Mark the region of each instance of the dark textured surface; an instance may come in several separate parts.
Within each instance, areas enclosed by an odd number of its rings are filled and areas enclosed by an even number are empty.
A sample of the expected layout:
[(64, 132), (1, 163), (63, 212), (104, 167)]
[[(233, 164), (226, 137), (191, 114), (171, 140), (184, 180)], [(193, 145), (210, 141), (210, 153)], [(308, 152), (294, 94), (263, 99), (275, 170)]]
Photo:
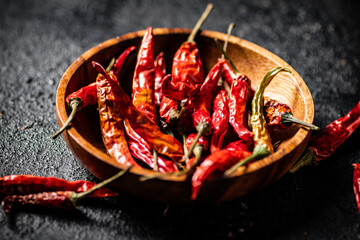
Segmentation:
[[(31, 174), (60, 177), (70, 180), (82, 179), (97, 180), (77, 162), (61, 138), (54, 141), (48, 137), (58, 128), (55, 110), (55, 96), (58, 83), (65, 70), (78, 56), (98, 43), (115, 36), (143, 29), (150, 25), (154, 27), (182, 27), (191, 28), (207, 3), (203, 1), (142, 1), (138, 0), (116, 1), (13, 1), (0, 1), (0, 64), (0, 175), (19, 174)], [(249, 239), (253, 238), (274, 239), (360, 239), (360, 223), (352, 188), (352, 163), (360, 161), (360, 128), (351, 137), (331, 158), (317, 166), (304, 169), (293, 175), (288, 174), (272, 185), (261, 191), (232, 202), (213, 205), (171, 206), (167, 209), (167, 216), (162, 215), (167, 205), (147, 202), (123, 194), (114, 199), (84, 201), (78, 212), (69, 214), (40, 209), (22, 210), (8, 217), (0, 210), (0, 239), (194, 239)], [(224, 32), (231, 21), (236, 23), (234, 35), (258, 44), (283, 58), (300, 74), (308, 85), (314, 99), (315, 111), (315, 123), (321, 127), (348, 112), (360, 100), (360, 21), (358, 15), (360, 4), (355, 1), (260, 1), (214, 1), (215, 9), (203, 28)]]

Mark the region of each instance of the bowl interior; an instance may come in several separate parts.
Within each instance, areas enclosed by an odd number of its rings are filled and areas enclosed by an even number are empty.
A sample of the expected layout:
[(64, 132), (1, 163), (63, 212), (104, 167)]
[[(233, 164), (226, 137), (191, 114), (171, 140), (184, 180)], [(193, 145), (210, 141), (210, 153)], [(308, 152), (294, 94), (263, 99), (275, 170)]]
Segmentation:
[[(291, 69), (293, 74), (283, 73), (278, 74), (267, 88), (264, 95), (273, 98), (289, 105), (295, 117), (307, 122), (313, 122), (313, 104), (310, 92), (300, 76), (283, 60), (266, 50), (252, 43), (232, 36), (229, 41), (227, 53), (242, 74), (247, 75), (251, 81), (252, 88), (256, 88), (259, 82), (267, 71), (277, 66), (283, 66)], [(64, 123), (70, 113), (65, 103), (65, 97), (71, 93), (95, 81), (97, 73), (91, 65), (91, 61), (96, 61), (106, 67), (112, 57), (117, 57), (128, 47), (134, 45), (139, 49), (144, 31), (134, 32), (104, 42), (87, 51), (74, 62), (65, 73), (60, 83), (57, 98), (57, 111), (60, 126)], [(82, 148), (102, 161), (113, 164), (106, 152), (101, 136), (97, 106), (89, 106), (78, 112), (67, 134), (76, 141)], [(273, 142), (281, 141), (274, 154), (251, 165), (246, 169), (239, 169), (235, 175), (239, 176), (249, 174), (270, 165), (291, 152), (300, 144), (307, 140), (310, 131), (296, 126), (292, 127), (275, 135)], [(154, 29), (155, 41), (155, 55), (163, 50), (166, 63), (167, 73), (171, 72), (172, 57), (177, 49), (186, 39), (190, 31), (186, 29)], [(221, 55), (214, 42), (214, 37), (224, 42), (226, 34), (210, 31), (203, 31), (195, 38), (202, 59), (205, 73), (209, 71)], [(119, 78), (120, 83), (127, 94), (131, 96), (132, 78), (137, 54), (133, 53), (128, 59)], [(146, 175), (152, 171), (144, 170), (136, 173)], [(170, 178), (175, 181), (181, 181), (185, 178)], [(282, 174), (288, 170), (283, 168)]]

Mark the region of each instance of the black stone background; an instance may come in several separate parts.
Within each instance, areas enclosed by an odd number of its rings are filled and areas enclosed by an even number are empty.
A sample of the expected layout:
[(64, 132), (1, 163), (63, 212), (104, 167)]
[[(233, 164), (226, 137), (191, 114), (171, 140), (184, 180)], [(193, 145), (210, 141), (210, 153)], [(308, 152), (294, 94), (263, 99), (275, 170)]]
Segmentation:
[[(98, 181), (78, 163), (61, 138), (54, 141), (49, 136), (58, 128), (55, 110), (55, 96), (60, 78), (71, 63), (84, 52), (104, 40), (130, 32), (144, 29), (150, 25), (154, 27), (180, 27), (191, 28), (207, 4), (203, 0), (164, 1), (127, 0), (121, 1), (78, 1), (0, 0), (0, 175), (19, 174), (32, 174), (44, 176), (54, 176), (71, 180), (83, 179)], [(164, 217), (165, 204), (153, 203), (122, 194), (115, 199), (85, 200), (77, 213), (68, 213), (39, 209), (25, 209), (8, 216), (0, 209), (0, 239), (228, 239), (360, 239), (360, 223), (352, 187), (352, 163), (360, 161), (360, 128), (328, 160), (315, 167), (309, 167), (294, 174), (287, 174), (278, 181), (261, 191), (231, 202), (218, 204), (183, 206), (170, 205)], [(237, 24), (233, 34), (262, 46), (284, 59), (303, 77), (313, 96), (315, 108), (315, 118), (314, 123), (322, 127), (345, 114), (359, 101), (360, 85), (360, 40), (359, 1), (315, 1), (311, 0), (299, 1), (274, 0), (270, 1), (220, 1), (214, 1), (215, 9), (202, 28), (224, 32), (231, 21)]]

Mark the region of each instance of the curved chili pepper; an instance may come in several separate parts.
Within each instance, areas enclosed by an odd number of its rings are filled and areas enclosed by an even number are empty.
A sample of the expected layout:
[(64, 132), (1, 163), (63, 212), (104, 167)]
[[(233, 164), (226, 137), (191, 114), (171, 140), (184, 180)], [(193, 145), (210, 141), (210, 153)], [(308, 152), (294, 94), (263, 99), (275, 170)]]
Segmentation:
[[(69, 125), (75, 116), (76, 112), (87, 106), (96, 104), (98, 100), (97, 97), (96, 82), (93, 82), (77, 91), (72, 93), (66, 97), (66, 101), (68, 105), (71, 110), (69, 117), (62, 127), (54, 134), (52, 136), (53, 139), (60, 135)], [(116, 76), (118, 76), (120, 70), (125, 62), (126, 58), (132, 51), (136, 49), (134, 46), (130, 46), (118, 57), (114, 65), (114, 59), (112, 59), (109, 65), (106, 70), (109, 72), (113, 71)]]
[(254, 149), (252, 155), (241, 161), (236, 164), (224, 173), (225, 177), (228, 177), (241, 166), (245, 165), (249, 161), (263, 158), (274, 152), (270, 136), (267, 130), (267, 126), (265, 118), (263, 114), (264, 98), (263, 93), (264, 95), (265, 88), (269, 85), (271, 81), (279, 72), (283, 71), (291, 73), (291, 70), (283, 67), (276, 67), (265, 74), (263, 79), (258, 86), (254, 95), (252, 102), (252, 108), (251, 121), (252, 129), (254, 136)]
[(143, 37), (140, 49), (139, 50), (137, 58), (137, 63), (135, 69), (133, 78), (132, 93), (132, 101), (134, 106), (141, 111), (151, 120), (155, 123), (156, 121), (156, 111), (154, 93), (155, 76), (154, 53), (154, 48), (153, 31), (152, 27), (148, 27)]
[(208, 4), (206, 9), (198, 21), (188, 38), (187, 41), (182, 44), (175, 54), (173, 61), (172, 72), (172, 82), (164, 81), (162, 86), (163, 94), (168, 97), (178, 101), (189, 98), (195, 95), (200, 88), (204, 78), (204, 75), (202, 63), (198, 50), (197, 46), (194, 40), (195, 36), (203, 23), (213, 8), (213, 4)]
[(117, 109), (124, 118), (124, 123), (130, 125), (138, 135), (146, 141), (157, 153), (175, 161), (180, 161), (183, 156), (183, 151), (182, 146), (175, 138), (161, 132), (158, 126), (154, 123), (145, 115), (134, 106), (129, 98), (117, 82), (115, 76), (110, 77), (111, 73), (109, 74), (104, 70), (100, 64), (93, 61), (92, 63), (96, 70), (106, 78), (111, 85), (111, 88), (114, 93), (115, 99), (116, 104), (118, 105), (118, 109)]
[[(73, 191), (61, 191), (43, 192), (24, 195), (12, 195), (8, 196), (2, 201), (2, 205), (4, 212), (9, 214), (14, 205), (34, 205), (63, 210), (71, 210), (75, 208), (77, 202), (81, 199), (95, 195), (95, 193), (102, 189), (107, 185), (120, 177), (130, 170), (131, 166), (110, 177), (100, 183), (93, 186), (89, 189), (87, 191), (78, 193)], [(112, 195), (98, 195), (94, 197), (109, 197)]]
[(155, 81), (154, 88), (155, 104), (158, 108), (160, 105), (162, 97), (163, 99), (162, 87), (161, 89), (163, 79), (166, 74), (166, 67), (164, 59), (164, 53), (162, 52), (160, 52), (156, 57), (154, 61), (155, 71)]
[(100, 127), (103, 139), (104, 144), (110, 156), (118, 163), (126, 165), (132, 165), (140, 167), (135, 161), (130, 153), (124, 130), (123, 123), (123, 116), (119, 112), (120, 104), (117, 100), (116, 93), (114, 89), (114, 85), (120, 87), (119, 83), (116, 79), (115, 74), (109, 73), (109, 78), (112, 77), (112, 85), (107, 78), (101, 74), (98, 74), (96, 81), (97, 83), (98, 105), (98, 110), (100, 118)]
[(293, 115), (291, 110), (289, 106), (276, 100), (265, 97), (264, 112), (264, 113), (268, 127), (268, 131), (271, 132), (276, 129), (282, 129), (287, 128), (293, 123), (308, 127), (312, 130), (319, 130), (319, 127), (316, 126), (312, 124), (308, 123), (305, 122), (295, 118)]
[(208, 156), (200, 165), (193, 174), (192, 179), (192, 192), (191, 199), (194, 200), (197, 198), (198, 194), (203, 183), (214, 171), (218, 171), (222, 172), (226, 170), (238, 162), (250, 156), (251, 154), (248, 144), (243, 142), (243, 140), (240, 140), (239, 143), (235, 143), (227, 146), (223, 149), (215, 152)]
[(290, 169), (290, 172), (294, 172), (303, 166), (315, 164), (331, 156), (334, 152), (355, 130), (359, 126), (360, 122), (360, 100), (349, 112), (348, 114), (334, 121), (318, 132), (311, 136), (306, 150), (295, 165)]
[(211, 153), (213, 153), (221, 149), (222, 147), (223, 141), (226, 134), (228, 130), (229, 115), (228, 106), (228, 94), (225, 89), (220, 89), (218, 93), (215, 97), (213, 103), (212, 126), (213, 131), (211, 137), (211, 142), (210, 146)]
[(229, 121), (236, 133), (238, 134), (239, 138), (248, 141), (253, 138), (253, 134), (248, 130), (247, 125), (247, 112), (246, 108), (249, 97), (249, 91), (250, 87), (248, 78), (244, 75), (240, 75), (240, 76), (232, 80), (231, 91), (229, 95)]
[(359, 213), (360, 215), (360, 164), (356, 163), (357, 164), (352, 164), (354, 168), (353, 177), (353, 188), (357, 205)]
[[(178, 114), (178, 103), (177, 101), (167, 97), (164, 94), (163, 96), (160, 104), (159, 113), (160, 117), (166, 121), (167, 123), (171, 123), (174, 118), (175, 117), (169, 117), (173, 114)], [(164, 77), (164, 81), (167, 81), (171, 76), (170, 74)]]
[[(0, 193), (7, 195), (24, 195), (34, 193), (53, 191), (66, 191), (83, 192), (88, 190), (97, 184), (87, 181), (82, 180), (74, 181), (66, 181), (66, 180), (54, 177), (42, 177), (30, 175), (8, 175), (0, 178)], [(98, 197), (117, 196), (118, 193), (106, 188), (102, 188), (92, 194), (91, 197)]]

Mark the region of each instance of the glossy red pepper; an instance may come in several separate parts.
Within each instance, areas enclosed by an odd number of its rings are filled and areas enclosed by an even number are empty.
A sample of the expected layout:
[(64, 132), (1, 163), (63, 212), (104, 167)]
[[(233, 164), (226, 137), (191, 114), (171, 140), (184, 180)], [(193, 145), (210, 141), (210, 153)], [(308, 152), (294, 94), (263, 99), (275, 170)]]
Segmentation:
[[(173, 118), (169, 118), (173, 115), (171, 114), (178, 114), (178, 103), (177, 101), (167, 97), (164, 95), (161, 100), (159, 111), (159, 113), (160, 117), (166, 121), (167, 123), (171, 123)], [(172, 75), (168, 75), (164, 77), (164, 81), (167, 81), (171, 76)]]
[(162, 87), (161, 89), (162, 84), (162, 81), (166, 74), (166, 67), (164, 59), (164, 54), (165, 53), (161, 52), (156, 56), (154, 63), (155, 67), (155, 83), (154, 90), (155, 102), (156, 106), (160, 107), (161, 99), (163, 98)]
[(175, 161), (180, 161), (183, 156), (183, 150), (182, 146), (175, 138), (161, 132), (158, 126), (154, 123), (145, 115), (135, 107), (132, 103), (130, 99), (123, 90), (116, 82), (116, 77), (110, 77), (108, 73), (102, 68), (100, 64), (93, 62), (93, 65), (99, 73), (106, 77), (106, 78), (111, 85), (111, 88), (114, 93), (115, 101), (119, 107), (117, 109), (124, 118), (125, 125), (130, 124), (134, 131), (149, 144), (151, 148), (155, 150), (157, 153)]
[(247, 127), (247, 116), (248, 114), (247, 109), (247, 105), (249, 98), (249, 91), (250, 87), (248, 77), (241, 75), (237, 78), (232, 80), (231, 91), (229, 95), (229, 121), (236, 133), (238, 134), (239, 138), (245, 140), (243, 141), (248, 141), (253, 138), (253, 134), (252, 134)]
[(137, 62), (134, 73), (132, 89), (132, 101), (135, 107), (141, 111), (151, 120), (156, 124), (156, 110), (154, 93), (155, 79), (154, 51), (154, 46), (153, 31), (152, 27), (148, 27), (146, 31), (142, 40), (141, 46), (139, 50), (137, 58)]
[[(53, 191), (64, 191), (85, 192), (97, 184), (87, 181), (82, 180), (74, 181), (66, 181), (66, 180), (54, 177), (42, 177), (30, 175), (8, 175), (0, 178), (0, 193), (7, 195), (27, 195), (27, 194), (44, 192)], [(106, 188), (103, 188), (98, 190), (89, 196), (94, 197), (104, 197), (117, 196), (118, 193)]]
[(360, 123), (360, 102), (358, 102), (350, 111), (348, 114), (336, 120), (329, 124), (323, 129), (311, 136), (311, 137), (306, 150), (295, 165), (291, 168), (290, 172), (295, 172), (300, 168), (306, 165), (311, 165), (323, 160), (331, 156), (334, 152), (354, 131), (358, 127)]
[(118, 163), (126, 165), (131, 165), (140, 167), (135, 161), (130, 153), (127, 141), (124, 130), (123, 123), (123, 117), (118, 110), (120, 108), (120, 104), (117, 100), (116, 93), (113, 86), (115, 85), (120, 87), (119, 83), (116, 78), (114, 74), (110, 73), (108, 76), (112, 78), (113, 84), (111, 84), (107, 78), (100, 74), (98, 75), (96, 80), (97, 84), (98, 104), (98, 110), (100, 118), (100, 127), (105, 147), (110, 156)]
[(222, 172), (233, 166), (235, 164), (251, 155), (250, 149), (248, 144), (240, 140), (240, 142), (235, 144), (235, 143), (229, 146), (227, 146), (223, 149), (215, 152), (208, 156), (200, 165), (193, 174), (192, 179), (192, 192), (191, 199), (194, 200), (196, 199), (199, 193), (201, 187), (203, 183), (214, 171), (218, 171)]
[(222, 147), (224, 138), (228, 130), (229, 124), (228, 98), (228, 94), (226, 90), (222, 89), (220, 89), (214, 99), (213, 103), (212, 126), (213, 131), (211, 137), (211, 142), (210, 147), (211, 153), (213, 153), (221, 149)]
[(360, 164), (356, 163), (354, 164), (352, 164), (354, 168), (353, 177), (353, 188), (355, 196), (355, 198), (358, 209), (359, 215), (360, 213)]

